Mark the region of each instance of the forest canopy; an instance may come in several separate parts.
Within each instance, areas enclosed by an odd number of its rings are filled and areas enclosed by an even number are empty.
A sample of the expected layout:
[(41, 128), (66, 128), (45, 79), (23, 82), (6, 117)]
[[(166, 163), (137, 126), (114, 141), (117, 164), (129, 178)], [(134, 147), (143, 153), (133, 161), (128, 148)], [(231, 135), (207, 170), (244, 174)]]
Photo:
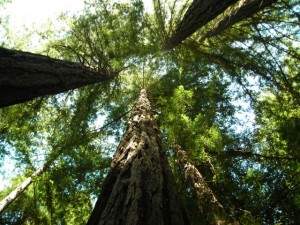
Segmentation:
[[(0, 224), (47, 224), (85, 225), (89, 219), (99, 195), (106, 193), (104, 188), (115, 160), (117, 147), (122, 145), (134, 120), (132, 116), (138, 113), (144, 98), (141, 89), (146, 90), (152, 107), (147, 112), (157, 123), (162, 150), (175, 180), (167, 188), (174, 189), (190, 224), (216, 224), (217, 220), (227, 221), (222, 224), (286, 224), (298, 224), (300, 220), (300, 36), (299, 28), (300, 16), (300, 0), (228, 0), (224, 1), (176, 0), (153, 0), (151, 9), (145, 7), (145, 1), (139, 0), (122, 1), (84, 0), (84, 11), (74, 16), (61, 16), (60, 21), (69, 25), (68, 30), (55, 30), (51, 28), (36, 33), (44, 40), (38, 51), (31, 53), (24, 46), (30, 46), (26, 39), (13, 41), (9, 35), (8, 21), (14, 18), (1, 18), (0, 27), (1, 34), (0, 59), (0, 106), (5, 106), (0, 109), (0, 170), (10, 181), (0, 192), (0, 201), (28, 178), (32, 178), (27, 188), (0, 213)], [(4, 171), (7, 161), (15, 162), (15, 171), (11, 173)], [(202, 189), (195, 188), (195, 182), (202, 183)], [(1, 8), (11, 1), (0, 1)], [(16, 69), (21, 78), (11, 75)], [(17, 60), (13, 65), (9, 60)], [(10, 103), (4, 101), (14, 98)]]

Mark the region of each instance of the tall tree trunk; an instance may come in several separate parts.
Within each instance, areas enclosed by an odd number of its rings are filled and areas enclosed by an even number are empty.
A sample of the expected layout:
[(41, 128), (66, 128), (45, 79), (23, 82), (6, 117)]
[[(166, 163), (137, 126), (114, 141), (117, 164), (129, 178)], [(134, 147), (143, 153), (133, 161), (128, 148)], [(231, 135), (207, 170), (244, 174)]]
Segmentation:
[(145, 90), (142, 90), (139, 98), (133, 110), (131, 118), (129, 122), (127, 130), (113, 158), (110, 171), (103, 185), (102, 191), (100, 195), (87, 225), (94, 225), (185, 225), (189, 223), (184, 210), (181, 206), (178, 201), (172, 174), (169, 167), (167, 159), (163, 152), (159, 135), (159, 130), (153, 115), (150, 104)]
[(40, 96), (50, 95), (77, 88), (87, 85), (108, 80), (114, 77), (117, 73), (109, 73), (109, 71), (102, 71), (96, 72), (79, 64), (50, 58), (46, 56), (19, 51), (0, 48), (0, 108), (6, 106), (24, 102)]
[(186, 152), (178, 145), (175, 145), (176, 155), (179, 163), (184, 173), (186, 181), (191, 184), (194, 190), (197, 197), (198, 207), (201, 214), (206, 216), (206, 219), (209, 224), (213, 225), (230, 224), (227, 218), (226, 214), (222, 205), (217, 199), (215, 195), (208, 185), (199, 171), (193, 164), (189, 162)]
[(236, 23), (244, 19), (253, 15), (261, 10), (266, 7), (269, 6), (274, 3), (278, 1), (276, 0), (240, 0), (238, 3), (231, 8), (225, 11), (225, 15), (217, 21), (213, 27), (204, 35), (202, 39), (209, 37), (215, 36), (219, 34)]
[(179, 44), (185, 39), (199, 29), (212, 20), (224, 11), (231, 5), (238, 0), (193, 0), (192, 4), (188, 9), (183, 18), (176, 28), (176, 30), (169, 40), (166, 41), (165, 49), (171, 49), (175, 47)]
[(36, 177), (40, 176), (48, 167), (49, 165), (49, 163), (45, 163), (42, 167), (34, 172), (31, 176), (27, 178), (17, 187), (12, 191), (11, 190), (10, 194), (5, 197), (0, 203), (0, 214), (3, 212), (6, 207), (7, 207), (15, 200), (26, 190)]

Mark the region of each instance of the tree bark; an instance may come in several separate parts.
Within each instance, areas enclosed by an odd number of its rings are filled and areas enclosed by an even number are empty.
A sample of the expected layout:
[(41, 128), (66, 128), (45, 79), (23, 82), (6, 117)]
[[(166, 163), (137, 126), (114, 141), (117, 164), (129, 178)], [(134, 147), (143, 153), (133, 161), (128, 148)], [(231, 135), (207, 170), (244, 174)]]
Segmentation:
[(189, 162), (188, 157), (186, 153), (179, 145), (175, 145), (176, 154), (179, 164), (183, 171), (185, 176), (186, 181), (191, 184), (194, 190), (197, 197), (198, 207), (202, 215), (205, 215), (207, 223), (211, 225), (215, 225), (230, 224), (230, 222), (226, 218), (226, 214), (222, 205), (217, 199), (215, 195), (206, 182), (202, 175), (199, 171), (193, 164)]
[(96, 72), (77, 63), (69, 62), (51, 58), (46, 56), (19, 51), (0, 48), (0, 108), (6, 106), (21, 103), (41, 96), (52, 95), (87, 85), (112, 79), (117, 74), (109, 71), (100, 71)]
[(118, 147), (113, 159), (111, 166), (111, 170), (106, 179), (103, 185), (102, 192), (97, 201), (91, 216), (87, 224), (92, 225), (185, 225), (189, 223), (184, 210), (179, 203), (176, 192), (172, 174), (166, 157), (163, 152), (159, 135), (159, 130), (153, 115), (150, 104), (145, 90), (142, 90), (139, 98), (134, 108), (126, 131), (121, 142)]
[(167, 41), (165, 47), (168, 50), (173, 48), (180, 44), (186, 38), (191, 35), (198, 29), (199, 29), (212, 20), (224, 11), (231, 5), (238, 0), (193, 0), (192, 4), (188, 9), (180, 23), (178, 25), (173, 35)]
[(0, 214), (4, 211), (6, 207), (7, 207), (23, 193), (29, 186), (33, 181), (34, 179), (35, 178), (42, 174), (48, 167), (49, 165), (49, 163), (45, 163), (42, 167), (34, 172), (31, 176), (27, 178), (16, 188), (7, 195), (0, 203)]
[(226, 15), (221, 18), (215, 24), (203, 37), (202, 40), (208, 37), (216, 36), (222, 32), (226, 29), (230, 27), (234, 24), (244, 19), (253, 15), (261, 10), (266, 7), (269, 6), (274, 3), (278, 1), (276, 0), (240, 0), (236, 5), (231, 8), (226, 13), (227, 9), (225, 12)]

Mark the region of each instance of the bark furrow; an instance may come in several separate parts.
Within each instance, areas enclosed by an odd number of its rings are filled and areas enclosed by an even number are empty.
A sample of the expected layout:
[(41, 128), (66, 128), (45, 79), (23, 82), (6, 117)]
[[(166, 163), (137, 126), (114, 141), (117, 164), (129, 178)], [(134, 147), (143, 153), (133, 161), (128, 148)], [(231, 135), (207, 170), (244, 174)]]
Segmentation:
[(147, 98), (146, 91), (142, 90), (139, 99), (134, 108), (126, 131), (121, 142), (118, 147), (111, 164), (111, 170), (105, 181), (100, 195), (90, 218), (87, 224), (90, 225), (183, 225), (189, 224), (184, 210), (180, 207), (174, 187), (173, 178), (166, 157), (162, 151), (158, 127), (152, 113), (150, 103)]

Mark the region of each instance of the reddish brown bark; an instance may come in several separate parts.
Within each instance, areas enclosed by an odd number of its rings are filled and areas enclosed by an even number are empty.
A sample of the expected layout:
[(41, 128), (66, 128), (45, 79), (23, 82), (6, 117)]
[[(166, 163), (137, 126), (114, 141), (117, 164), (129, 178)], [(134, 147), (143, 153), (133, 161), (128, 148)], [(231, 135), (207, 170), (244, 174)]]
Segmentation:
[(50, 58), (46, 56), (19, 51), (0, 48), (0, 108), (6, 106), (24, 102), (38, 97), (60, 93), (65, 91), (81, 87), (86, 85), (105, 81), (112, 78), (117, 74), (106, 71), (96, 72), (79, 64)]
[(185, 39), (191, 35), (196, 31), (212, 20), (224, 11), (228, 7), (238, 0), (194, 0), (183, 17), (182, 21), (178, 25), (174, 33), (166, 43), (165, 49), (171, 49), (175, 47), (181, 43)]
[(193, 188), (197, 198), (197, 203), (200, 213), (206, 217), (206, 221), (204, 224), (218, 225), (227, 224), (231, 224), (227, 218), (226, 219), (226, 214), (223, 207), (207, 183), (198, 169), (190, 162), (189, 163), (188, 157), (185, 151), (178, 145), (176, 145), (175, 148), (178, 161), (180, 166), (183, 171), (186, 180)]
[(105, 181), (100, 195), (90, 218), (87, 224), (90, 225), (184, 225), (189, 224), (185, 212), (178, 201), (172, 174), (165, 155), (162, 150), (158, 127), (154, 118), (148, 98), (145, 90), (142, 90), (139, 99), (134, 108), (126, 131), (121, 142), (118, 147), (113, 159), (111, 166), (111, 170)]

